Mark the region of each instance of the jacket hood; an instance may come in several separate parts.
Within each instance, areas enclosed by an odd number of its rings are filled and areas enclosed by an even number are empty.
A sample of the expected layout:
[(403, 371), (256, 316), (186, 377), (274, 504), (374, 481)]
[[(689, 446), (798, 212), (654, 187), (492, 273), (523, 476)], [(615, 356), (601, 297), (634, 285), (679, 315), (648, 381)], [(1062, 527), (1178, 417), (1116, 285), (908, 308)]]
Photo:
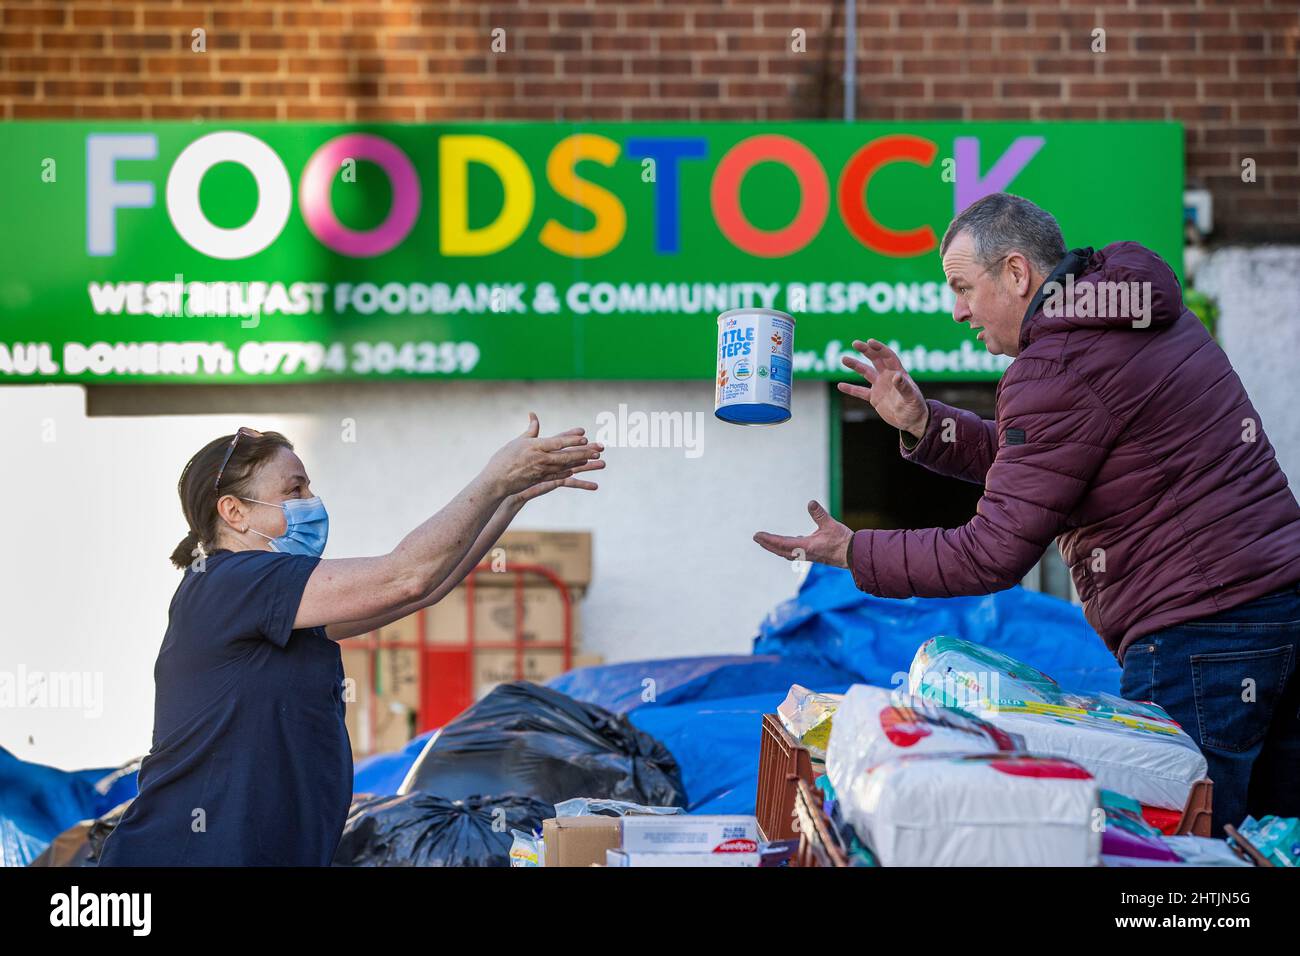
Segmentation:
[(1177, 320), (1185, 311), (1177, 276), (1160, 256), (1136, 242), (1117, 242), (1095, 251), (1090, 247), (1071, 250), (1045, 281), (1028, 307), (1020, 332), (1021, 351), (1042, 334), (1082, 329), (1157, 330), (1168, 326)]

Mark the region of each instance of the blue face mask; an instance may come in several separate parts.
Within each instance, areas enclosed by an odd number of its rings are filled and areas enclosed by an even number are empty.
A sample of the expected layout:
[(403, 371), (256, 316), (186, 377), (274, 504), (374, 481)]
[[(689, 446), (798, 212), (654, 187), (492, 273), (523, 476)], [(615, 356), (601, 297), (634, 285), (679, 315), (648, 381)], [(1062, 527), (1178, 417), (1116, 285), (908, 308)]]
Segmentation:
[(286, 530), (283, 535), (272, 537), (250, 528), (253, 533), (268, 539), (272, 549), (276, 552), (320, 557), (326, 545), (329, 522), (327, 512), (320, 498), (316, 496), (308, 499), (288, 499), (282, 503), (264, 502), (257, 499), (245, 498), (241, 499), (281, 508), (286, 515)]

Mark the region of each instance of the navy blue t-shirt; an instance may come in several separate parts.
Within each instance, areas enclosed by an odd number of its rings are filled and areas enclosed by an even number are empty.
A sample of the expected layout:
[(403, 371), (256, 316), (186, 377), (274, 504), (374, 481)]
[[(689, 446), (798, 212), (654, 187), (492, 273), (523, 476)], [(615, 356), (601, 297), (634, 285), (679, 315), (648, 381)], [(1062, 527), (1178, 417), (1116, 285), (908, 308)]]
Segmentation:
[(101, 866), (248, 865), (329, 865), (342, 832), (352, 796), (353, 769), (342, 691), (343, 673), (340, 650), (321, 627), (292, 629), (303, 591), (320, 558), (255, 550), (232, 552), (221, 548), (208, 556), (203, 572), (187, 569), (171, 603), (168, 626), (155, 667), (156, 699), (152, 748), (139, 770), (139, 794), (103, 846)]

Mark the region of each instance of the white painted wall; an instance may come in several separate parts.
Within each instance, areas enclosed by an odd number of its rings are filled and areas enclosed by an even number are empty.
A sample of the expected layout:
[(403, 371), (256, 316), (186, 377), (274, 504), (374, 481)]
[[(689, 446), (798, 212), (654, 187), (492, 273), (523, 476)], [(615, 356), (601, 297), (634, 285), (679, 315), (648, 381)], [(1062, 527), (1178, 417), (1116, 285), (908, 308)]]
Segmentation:
[(1226, 247), (1213, 251), (1196, 267), (1195, 287), (1217, 298), (1221, 311), (1217, 335), (1260, 415), (1262, 424), (1294, 491), (1300, 497), (1300, 246), (1277, 245), (1254, 247)]
[[(793, 567), (752, 544), (754, 530), (801, 533), (810, 527), (804, 507), (810, 497), (826, 501), (828, 485), (828, 391), (813, 382), (796, 389), (794, 419), (775, 428), (741, 428), (715, 422), (708, 382), (595, 382), (538, 383), (406, 382), (244, 389), (177, 387), (120, 393), (119, 415), (85, 417), (85, 394), (79, 386), (0, 386), (0, 500), (6, 504), (6, 545), (0, 558), (0, 680), (34, 672), (90, 675), (86, 688), (103, 685), (99, 708), (0, 706), (0, 744), (21, 757), (67, 768), (113, 765), (149, 749), (153, 706), (152, 670), (178, 575), (166, 559), (185, 531), (174, 486), (187, 458), (207, 441), (242, 424), (284, 431), (294, 442), (332, 516), (328, 557), (381, 553), (450, 498), (503, 442), (524, 429), (529, 409), (538, 412), (545, 433), (582, 424), (594, 433), (601, 411), (703, 411), (702, 454), (690, 459), (683, 448), (610, 448), (596, 494), (564, 489), (526, 506), (515, 527), (593, 531), (594, 578), (582, 610), (582, 648), (611, 660), (748, 651), (756, 626), (768, 609), (798, 589)], [(356, 444), (340, 440), (345, 417), (356, 420)], [(182, 414), (156, 414), (160, 401), (185, 407)]]

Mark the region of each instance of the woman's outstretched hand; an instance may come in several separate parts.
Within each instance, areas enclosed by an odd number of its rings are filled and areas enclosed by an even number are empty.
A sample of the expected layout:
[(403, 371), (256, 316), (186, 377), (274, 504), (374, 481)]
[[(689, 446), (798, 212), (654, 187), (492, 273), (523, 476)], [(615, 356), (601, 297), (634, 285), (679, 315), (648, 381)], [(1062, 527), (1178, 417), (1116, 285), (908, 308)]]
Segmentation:
[(484, 470), (485, 475), (503, 499), (516, 495), (526, 501), (561, 486), (575, 487), (594, 490), (596, 485), (592, 482), (572, 478), (574, 474), (603, 467), (604, 462), (599, 460), (604, 445), (589, 443), (582, 428), (574, 428), (553, 436), (539, 437), (540, 424), (536, 415), (530, 411), (528, 428), (493, 455)]
[[(557, 478), (539, 482), (512, 496), (510, 500), (515, 507), (520, 507), (528, 501), (546, 494), (560, 487), (574, 488), (593, 491), (598, 489), (598, 483), (573, 477)], [(592, 459), (570, 470), (574, 474), (602, 469), (607, 465), (603, 459)], [(560, 434), (582, 434), (584, 429), (576, 428)], [(603, 445), (589, 446), (603, 450)]]
[[(520, 507), (528, 501), (546, 494), (560, 487), (575, 488), (593, 491), (599, 489), (597, 483), (572, 477), (561, 479), (552, 479), (535, 484), (521, 492), (511, 496), (511, 500), (516, 507)], [(604, 460), (592, 460), (572, 470), (575, 474), (581, 472), (603, 469), (606, 464)]]

